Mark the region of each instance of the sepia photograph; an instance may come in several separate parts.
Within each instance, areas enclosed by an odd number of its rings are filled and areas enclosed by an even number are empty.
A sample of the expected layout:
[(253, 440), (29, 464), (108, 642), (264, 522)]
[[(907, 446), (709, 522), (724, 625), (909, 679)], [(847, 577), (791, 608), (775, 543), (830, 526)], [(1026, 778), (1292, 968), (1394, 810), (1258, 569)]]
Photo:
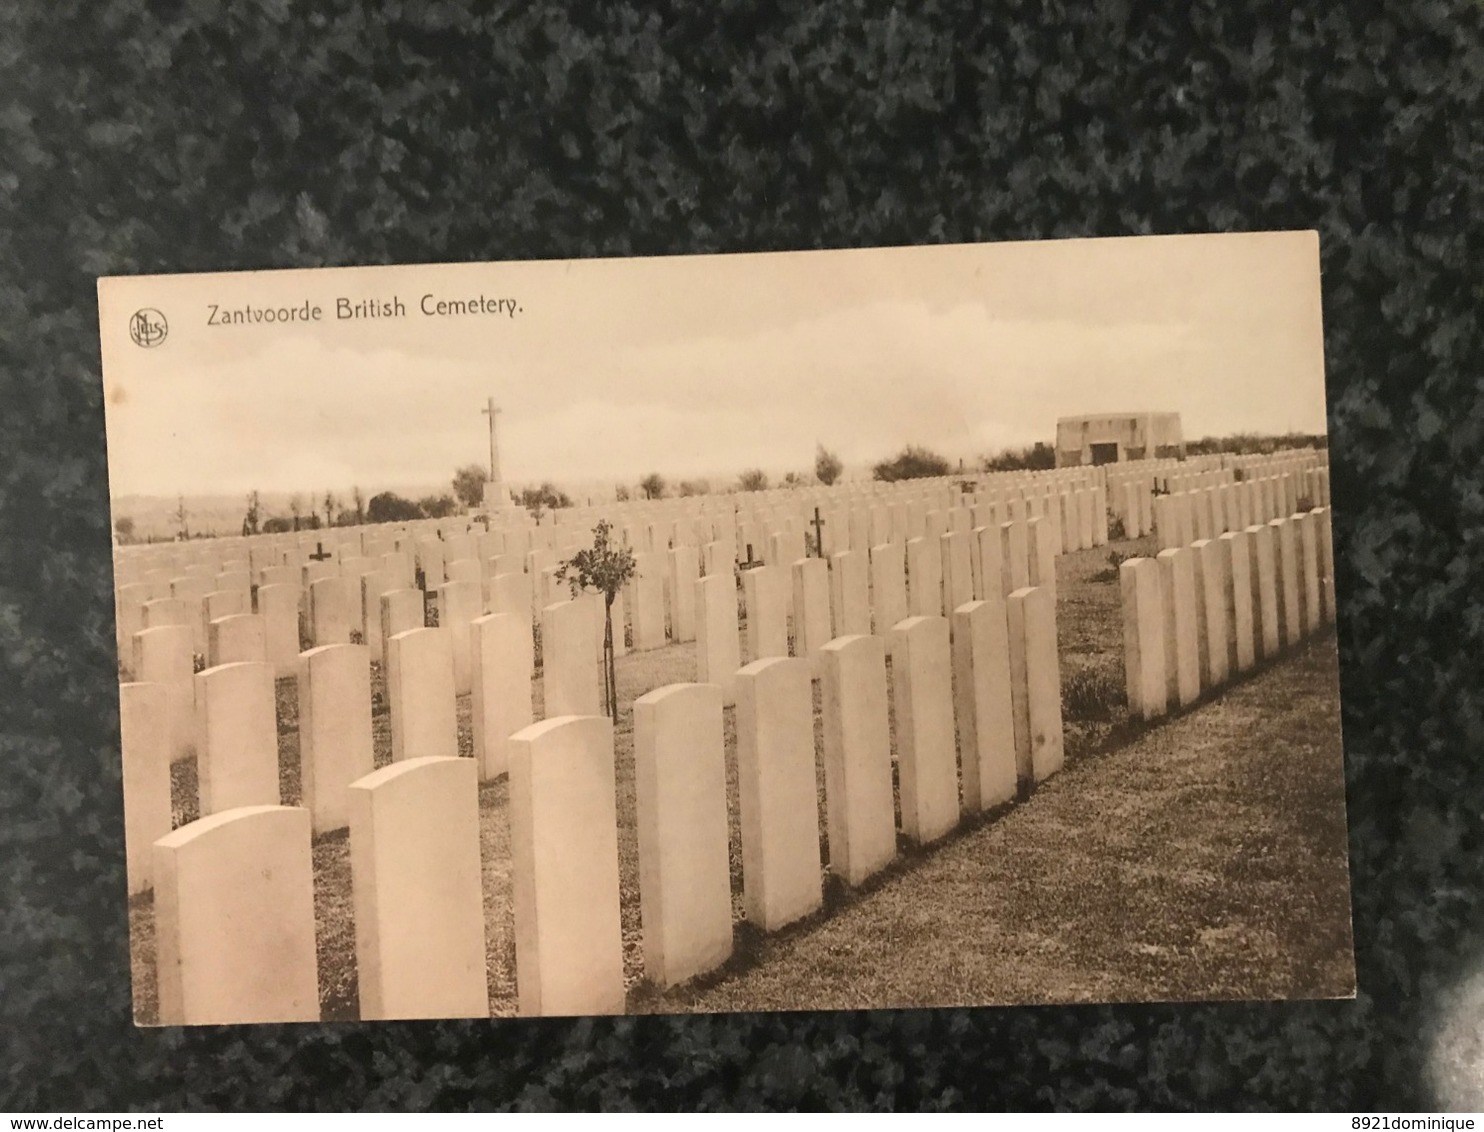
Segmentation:
[(393, 266), (101, 278), (98, 289), (113, 544), (131, 992), (138, 1026), (1168, 1001), (1330, 999), (1354, 997), (1318, 236), (1301, 230), (653, 258)]

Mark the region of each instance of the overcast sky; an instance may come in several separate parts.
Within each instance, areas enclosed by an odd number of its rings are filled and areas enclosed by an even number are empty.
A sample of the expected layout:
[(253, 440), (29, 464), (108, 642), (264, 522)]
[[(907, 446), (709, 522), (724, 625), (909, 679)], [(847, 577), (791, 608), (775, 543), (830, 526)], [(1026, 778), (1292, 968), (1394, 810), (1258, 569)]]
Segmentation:
[[(286, 271), (104, 280), (100, 296), (111, 488), (116, 496), (336, 490), (445, 483), (459, 464), (487, 462), (486, 397), (501, 405), (502, 472), (507, 483), (633, 481), (647, 473), (729, 479), (747, 467), (808, 471), (820, 441), (852, 466), (887, 457), (909, 441), (964, 458), (1053, 438), (1057, 416), (1109, 411), (1179, 411), (1186, 435), (1325, 430), (1317, 238), (1314, 233), (1271, 233), (721, 256)], [(320, 323), (208, 327), (209, 308), (303, 306), (306, 300), (323, 308)], [(512, 299), (519, 312), (427, 318), (418, 307), (428, 293), (439, 299)], [(336, 300), (388, 299), (396, 295), (408, 311), (405, 318), (337, 320)], [(169, 331), (162, 345), (142, 349), (129, 339), (130, 315), (145, 306), (164, 313)]]

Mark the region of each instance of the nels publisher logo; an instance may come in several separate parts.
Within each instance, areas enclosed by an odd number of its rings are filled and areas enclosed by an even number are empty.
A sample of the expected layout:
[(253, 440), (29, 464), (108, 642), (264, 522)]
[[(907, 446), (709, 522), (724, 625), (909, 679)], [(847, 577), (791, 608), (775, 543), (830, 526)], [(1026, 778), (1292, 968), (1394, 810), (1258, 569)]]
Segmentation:
[(142, 308), (131, 317), (129, 325), (130, 336), (136, 345), (146, 348), (158, 346), (164, 342), (168, 333), (168, 325), (164, 315), (158, 310), (151, 308)]

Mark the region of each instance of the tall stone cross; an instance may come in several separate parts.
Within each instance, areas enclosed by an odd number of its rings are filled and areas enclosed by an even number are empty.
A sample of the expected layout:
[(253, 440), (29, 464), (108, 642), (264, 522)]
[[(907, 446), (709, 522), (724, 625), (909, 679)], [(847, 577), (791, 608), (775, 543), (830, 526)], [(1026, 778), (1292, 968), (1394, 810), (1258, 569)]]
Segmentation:
[(497, 432), (497, 418), (502, 410), (496, 407), (494, 398), (487, 398), (487, 407), (480, 411), (489, 417), (490, 471), (489, 479), (491, 483), (500, 483), (499, 459)]
[(813, 526), (815, 530), (815, 544), (818, 556), (821, 558), (825, 557), (822, 538), (822, 527), (826, 525), (826, 521), (822, 519), (819, 507), (814, 507), (814, 519), (806, 525)]

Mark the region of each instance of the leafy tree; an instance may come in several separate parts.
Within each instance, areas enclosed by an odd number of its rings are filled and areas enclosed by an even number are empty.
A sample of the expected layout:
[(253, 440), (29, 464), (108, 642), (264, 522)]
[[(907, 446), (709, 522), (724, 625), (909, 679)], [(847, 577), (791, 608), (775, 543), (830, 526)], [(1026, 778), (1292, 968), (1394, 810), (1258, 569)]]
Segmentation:
[(792, 489), (802, 487), (804, 483), (802, 476), (795, 472), (787, 472), (781, 486)]
[(384, 492), (371, 497), (367, 507), (367, 520), (372, 523), (405, 522), (422, 517), (422, 513), (417, 503), (402, 497), (393, 492)]
[(603, 595), (605, 603), (605, 623), (603, 652), (606, 697), (612, 721), (617, 725), (618, 711), (613, 625), (611, 611), (614, 600), (624, 585), (635, 573), (636, 561), (629, 548), (611, 541), (612, 525), (604, 518), (593, 530), (593, 546), (579, 552), (559, 567), (556, 578), (568, 583), (573, 599), (585, 591), (597, 591)]
[(426, 496), (419, 500), (417, 506), (422, 516), (430, 518), (441, 518), (448, 517), (456, 513), (458, 509), (458, 503), (451, 494), (445, 493), (441, 495), (432, 495)]
[(832, 485), (837, 481), (843, 470), (843, 465), (838, 456), (826, 449), (821, 442), (817, 447), (815, 466), (815, 475), (820, 483), (826, 485)]
[(739, 488), (744, 491), (757, 491), (766, 490), (769, 482), (766, 473), (759, 469), (750, 469), (743, 472), (739, 477)]
[(262, 533), (270, 534), (290, 532), (293, 528), (290, 519), (280, 516), (273, 516), (264, 521), (261, 527)]
[(293, 525), (293, 530), (297, 532), (300, 528), (300, 524), (303, 507), (303, 503), (301, 498), (297, 493), (291, 497), (289, 504), (289, 509), (291, 514)]
[(650, 500), (662, 498), (664, 494), (666, 485), (664, 478), (657, 473), (650, 473), (640, 482), (639, 486), (645, 498)]
[(259, 534), (260, 516), (260, 497), (258, 492), (254, 490), (248, 494), (246, 502), (247, 509), (244, 521), (244, 534)]
[(128, 543), (133, 540), (136, 526), (135, 521), (132, 517), (124, 516), (115, 520), (114, 527), (121, 543)]
[(176, 523), (178, 539), (185, 540), (189, 539), (190, 535), (188, 524), (188, 515), (182, 495), (178, 499), (178, 505), (173, 517)]
[(981, 469), (986, 472), (1028, 470), (1047, 470), (1055, 468), (1056, 464), (1055, 448), (1045, 442), (1037, 442), (1032, 446), (1019, 449), (1008, 449), (984, 458), (981, 462)]
[(544, 482), (538, 487), (521, 489), (518, 498), (521, 505), (531, 510), (564, 508), (572, 506), (572, 502), (569, 496), (549, 482)]
[(710, 494), (710, 483), (704, 479), (682, 481), (678, 487), (678, 492), (681, 497), (689, 497)]
[(457, 469), (452, 480), (452, 489), (457, 498), (465, 507), (472, 508), (479, 506), (482, 501), (486, 477), (484, 469), (479, 464), (468, 464)]
[(327, 527), (333, 526), (335, 521), (335, 513), (339, 507), (339, 503), (333, 493), (327, 492), (323, 500), (323, 504), (325, 515), (324, 525)]
[(359, 486), (354, 486), (352, 496), (354, 511), (354, 520), (355, 524), (360, 524), (365, 522), (365, 502), (363, 494)]
[(618, 485), (615, 490), (615, 500), (618, 502), (626, 502), (630, 500), (630, 493), (628, 488), (624, 485)]
[(874, 478), (879, 481), (892, 482), (909, 479), (946, 476), (951, 472), (951, 465), (945, 458), (925, 448), (909, 445), (893, 459), (875, 464), (873, 471)]

